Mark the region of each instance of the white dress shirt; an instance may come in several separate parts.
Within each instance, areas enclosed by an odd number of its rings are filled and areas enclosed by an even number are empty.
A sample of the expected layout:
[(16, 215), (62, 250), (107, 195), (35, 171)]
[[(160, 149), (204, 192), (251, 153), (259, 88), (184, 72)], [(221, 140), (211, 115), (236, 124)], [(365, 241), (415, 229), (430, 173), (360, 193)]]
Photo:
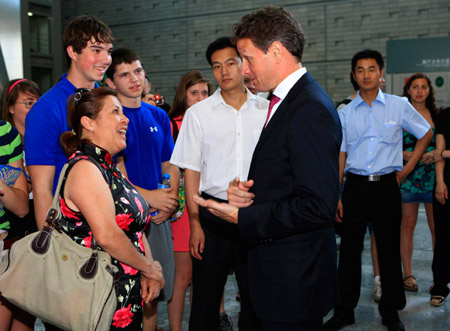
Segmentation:
[(242, 180), (247, 180), (251, 159), (263, 127), (267, 114), (269, 101), (256, 96), (247, 91), (247, 100), (238, 111), (225, 102), (218, 88), (213, 95), (189, 108), (185, 114), (170, 162), (180, 168), (189, 169), (200, 172), (200, 185), (199, 190), (217, 198), (226, 200), (229, 182), (238, 177)]
[(273, 106), (270, 116), (267, 122), (268, 123), (273, 116), (279, 106), (283, 100), (284, 100), (291, 89), (297, 82), (307, 71), (305, 67), (301, 67), (303, 68), (299, 69), (292, 73), (287, 77), (277, 86), (273, 92), (273, 96), (274, 95), (281, 99)]

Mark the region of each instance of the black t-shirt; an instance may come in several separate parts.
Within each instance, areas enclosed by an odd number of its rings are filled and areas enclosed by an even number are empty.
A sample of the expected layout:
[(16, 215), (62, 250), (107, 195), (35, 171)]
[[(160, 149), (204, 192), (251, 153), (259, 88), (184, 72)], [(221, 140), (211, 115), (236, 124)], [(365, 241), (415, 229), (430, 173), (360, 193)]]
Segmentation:
[[(435, 131), (436, 135), (441, 134), (444, 136), (446, 144), (446, 150), (450, 150), (450, 107), (440, 111), (435, 126)], [(444, 168), (444, 179), (448, 186), (450, 183), (450, 160), (446, 159), (446, 165)]]

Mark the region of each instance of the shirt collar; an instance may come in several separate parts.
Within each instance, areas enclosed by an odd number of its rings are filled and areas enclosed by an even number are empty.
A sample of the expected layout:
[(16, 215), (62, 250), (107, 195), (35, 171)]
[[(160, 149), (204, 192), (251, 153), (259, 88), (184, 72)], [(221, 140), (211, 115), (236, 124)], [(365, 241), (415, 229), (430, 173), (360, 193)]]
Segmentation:
[[(227, 107), (231, 107), (231, 106), (227, 104), (220, 93), (221, 89), (222, 88), (218, 87), (215, 92), (210, 98), (211, 98), (211, 102), (212, 108), (216, 107), (218, 105), (223, 105)], [(257, 97), (254, 95), (246, 88), (247, 94), (246, 92), (247, 100), (242, 106), (241, 109), (247, 108), (243, 106), (248, 103), (252, 100), (256, 100)]]
[(275, 95), (282, 100), (285, 99), (285, 98), (291, 89), (297, 82), (307, 71), (305, 67), (303, 67), (291, 73), (288, 77), (287, 77), (277, 86), (273, 92), (274, 96)]
[[(386, 101), (385, 100), (385, 96), (381, 89), (378, 89), (378, 93), (374, 101), (377, 101), (384, 105), (385, 105)], [(355, 108), (359, 106), (363, 103), (365, 103), (367, 104), (362, 98), (360, 95), (360, 91), (358, 91), (357, 95), (354, 101), (355, 103)]]

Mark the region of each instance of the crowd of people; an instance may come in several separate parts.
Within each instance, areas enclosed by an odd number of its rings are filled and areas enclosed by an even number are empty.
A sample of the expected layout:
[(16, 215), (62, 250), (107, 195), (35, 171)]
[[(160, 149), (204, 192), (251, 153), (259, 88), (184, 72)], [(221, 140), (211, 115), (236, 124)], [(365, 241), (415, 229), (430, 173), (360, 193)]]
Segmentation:
[[(185, 297), (190, 286), (190, 308), (189, 330), (233, 330), (223, 305), (223, 291), (230, 270), (235, 272), (240, 300), (239, 330), (337, 330), (355, 323), (354, 312), (360, 296), (363, 239), (368, 227), (371, 234), (374, 270), (374, 294), (383, 323), (390, 330), (406, 330), (397, 313), (406, 306), (405, 291), (419, 290), (412, 268), (413, 241), (419, 204), (424, 203), (434, 251), (430, 304), (439, 308), (449, 295), (450, 260), (448, 187), (450, 183), (450, 167), (445, 167), (445, 159), (450, 158), (445, 142), (450, 141), (450, 111), (437, 108), (430, 79), (420, 72), (408, 78), (402, 97), (383, 93), (384, 57), (376, 50), (362, 50), (352, 58), (350, 78), (355, 92), (337, 107), (301, 63), (305, 39), (301, 27), (283, 7), (266, 7), (243, 16), (232, 28), (231, 37), (217, 38), (205, 50), (217, 90), (201, 71), (191, 70), (181, 77), (172, 105), (160, 108), (139, 54), (127, 48), (113, 49), (114, 38), (109, 27), (93, 15), (75, 17), (65, 29), (62, 39), (69, 70), (44, 96), (30, 79), (14, 79), (4, 85), (1, 99), (0, 152), (0, 250), (9, 248), (16, 240), (43, 227), (63, 165), (69, 163), (59, 198), (62, 215), (61, 227), (76, 243), (90, 248), (94, 237), (100, 248), (109, 254), (120, 275), (116, 310), (111, 325), (111, 330), (161, 330), (157, 325), (158, 301), (168, 301), (170, 331), (181, 330)], [(36, 317), (16, 307), (0, 296), (0, 330), (33, 330)], [(170, 175), (170, 187), (157, 189), (164, 173)], [(333, 308), (334, 316), (323, 325), (323, 317)], [(341, 237), (338, 260), (335, 228)], [(47, 330), (58, 329), (46, 323)]]

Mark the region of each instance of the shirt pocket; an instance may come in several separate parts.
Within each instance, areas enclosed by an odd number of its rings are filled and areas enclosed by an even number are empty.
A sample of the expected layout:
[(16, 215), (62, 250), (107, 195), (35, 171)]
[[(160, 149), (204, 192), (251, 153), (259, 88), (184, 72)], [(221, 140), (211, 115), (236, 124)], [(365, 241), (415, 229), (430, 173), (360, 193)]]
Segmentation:
[(383, 133), (381, 139), (382, 142), (386, 144), (396, 144), (402, 139), (402, 135), (400, 131), (401, 129), (399, 125), (394, 123), (386, 123), (384, 124), (383, 125)]

